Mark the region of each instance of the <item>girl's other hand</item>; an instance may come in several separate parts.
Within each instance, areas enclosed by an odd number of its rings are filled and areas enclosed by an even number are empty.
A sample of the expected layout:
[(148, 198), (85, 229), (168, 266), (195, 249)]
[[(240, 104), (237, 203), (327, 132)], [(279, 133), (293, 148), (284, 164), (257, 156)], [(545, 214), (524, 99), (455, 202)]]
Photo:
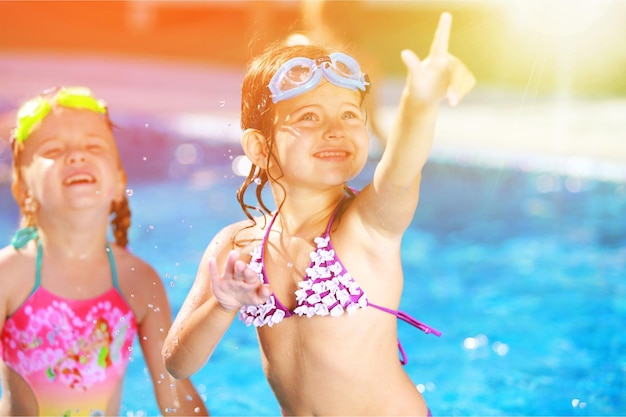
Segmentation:
[(209, 259), (209, 271), (212, 290), (217, 300), (222, 308), (228, 311), (234, 311), (246, 305), (259, 305), (265, 302), (271, 296), (271, 290), (268, 284), (263, 284), (259, 278), (258, 274), (244, 262), (239, 259), (239, 251), (233, 250), (228, 255), (225, 264), (223, 274), (220, 274), (217, 267), (217, 263), (215, 258)]

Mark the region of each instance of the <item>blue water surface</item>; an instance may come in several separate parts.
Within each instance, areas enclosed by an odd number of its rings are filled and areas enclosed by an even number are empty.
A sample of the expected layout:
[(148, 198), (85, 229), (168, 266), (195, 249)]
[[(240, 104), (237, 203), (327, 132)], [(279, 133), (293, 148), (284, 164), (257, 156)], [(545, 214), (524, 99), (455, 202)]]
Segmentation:
[[(626, 282), (626, 186), (618, 181), (602, 181), (544, 172), (527, 172), (518, 168), (488, 168), (431, 160), (425, 168), (420, 204), (402, 245), (406, 279), (401, 308), (443, 332), (442, 338), (424, 334), (400, 322), (399, 335), (410, 359), (406, 369), (435, 415), (543, 415), (600, 416), (626, 415)], [(225, 224), (244, 218), (234, 196), (241, 179), (232, 174), (231, 163), (239, 147), (223, 143), (210, 144), (161, 132), (129, 127), (122, 132), (121, 151), (130, 177), (128, 191), (133, 217), (130, 235), (130, 249), (154, 265), (166, 286), (174, 312), (179, 309), (193, 281), (202, 252), (214, 234)], [(214, 415), (276, 415), (281, 412), (262, 373), (255, 331), (235, 321), (210, 360), (192, 379)], [(154, 415), (159, 414), (138, 343), (136, 343), (124, 390), (121, 415)], [(18, 212), (6, 182), (0, 185), (0, 236), (6, 243), (17, 226)], [(373, 160), (353, 185), (360, 188), (372, 174)]]

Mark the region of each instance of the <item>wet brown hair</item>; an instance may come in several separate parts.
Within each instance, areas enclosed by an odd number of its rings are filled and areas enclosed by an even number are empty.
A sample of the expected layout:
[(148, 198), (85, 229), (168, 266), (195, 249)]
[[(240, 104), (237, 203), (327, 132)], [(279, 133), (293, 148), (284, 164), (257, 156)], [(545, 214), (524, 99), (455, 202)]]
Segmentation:
[[(20, 227), (37, 227), (36, 208), (29, 206), (28, 198), (25, 198), (20, 192), (20, 183), (22, 182), (20, 166), (20, 157), (28, 140), (18, 141), (15, 137), (15, 131), (13, 131), (10, 139), (12, 151), (12, 193), (20, 209)], [(128, 243), (128, 230), (131, 224), (131, 212), (126, 194), (123, 193), (120, 199), (112, 201), (110, 212), (113, 215), (110, 221), (112, 231), (116, 244), (122, 247), (126, 247)], [(124, 181), (126, 181), (126, 174), (117, 150), (117, 144), (115, 146), (118, 162), (118, 169), (122, 172)], [(112, 133), (116, 127), (110, 119), (108, 110), (103, 116)], [(51, 91), (58, 91), (59, 87), (52, 89), (46, 90), (39, 96), (44, 97), (48, 97)], [(55, 107), (60, 104), (54, 104)]]
[[(252, 60), (249, 64), (242, 85), (241, 108), (241, 130), (256, 129), (266, 138), (268, 149), (268, 160), (273, 159), (274, 133), (274, 105), (271, 98), (271, 93), (268, 86), (272, 78), (283, 64), (292, 58), (305, 57), (312, 59), (323, 58), (336, 51), (321, 45), (310, 44), (294, 45), (287, 45), (282, 41), (269, 46), (263, 53)], [(271, 178), (266, 170), (253, 164), (246, 178), (237, 191), (237, 199), (247, 217), (254, 221), (252, 211), (256, 211), (262, 214), (270, 214), (271, 210), (267, 206), (262, 198), (263, 189), (270, 179), (275, 180), (279, 178)], [(245, 202), (245, 193), (253, 182), (255, 185), (255, 193), (259, 206), (251, 205)], [(351, 190), (346, 186), (347, 191), (352, 194)]]

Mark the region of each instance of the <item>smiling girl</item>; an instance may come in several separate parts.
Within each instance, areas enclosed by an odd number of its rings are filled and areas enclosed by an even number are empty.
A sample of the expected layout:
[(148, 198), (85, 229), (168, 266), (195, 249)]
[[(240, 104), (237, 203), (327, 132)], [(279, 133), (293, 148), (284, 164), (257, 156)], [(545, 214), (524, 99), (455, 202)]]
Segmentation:
[[(256, 328), (266, 377), (285, 415), (428, 415), (428, 406), (398, 360), (398, 346), (404, 363), (406, 359), (397, 336), (397, 317), (428, 333), (440, 333), (398, 309), (404, 280), (400, 256), (402, 235), (412, 220), (418, 202), (421, 174), (431, 147), (439, 102), (446, 98), (453, 106), (474, 86), (474, 78), (461, 63), (447, 52), (451, 15), (443, 14), (428, 58), (422, 61), (408, 49), (401, 54), (408, 71), (398, 115), (371, 183), (358, 193), (347, 185), (363, 168), (368, 158), (369, 145), (364, 100), (370, 82), (352, 57), (320, 46), (306, 45), (273, 48), (252, 61), (242, 86), (242, 148), (253, 166), (237, 197), (249, 219), (223, 228), (207, 247), (194, 284), (166, 340), (164, 355), (169, 371), (176, 377), (186, 377), (197, 371), (207, 360), (235, 317)], [(263, 187), (269, 184), (277, 210), (270, 211), (262, 200)], [(244, 202), (247, 189), (256, 184), (257, 205)], [(254, 208), (261, 212), (261, 216), (252, 215)]]
[[(126, 196), (126, 175), (120, 161), (106, 104), (85, 87), (62, 87), (47, 91), (26, 103), (18, 110), (16, 126), (12, 134), (13, 166), (12, 191), (22, 215), (22, 225), (9, 246), (0, 249), (0, 380), (3, 395), (0, 401), (0, 415), (119, 415), (123, 380), (137, 333), (151, 375), (157, 400), (163, 415), (207, 415), (206, 407), (189, 380), (173, 380), (166, 371), (160, 353), (165, 334), (171, 323), (171, 311), (160, 277), (148, 264), (126, 250), (130, 213)], [(115, 243), (106, 241), (110, 221)]]

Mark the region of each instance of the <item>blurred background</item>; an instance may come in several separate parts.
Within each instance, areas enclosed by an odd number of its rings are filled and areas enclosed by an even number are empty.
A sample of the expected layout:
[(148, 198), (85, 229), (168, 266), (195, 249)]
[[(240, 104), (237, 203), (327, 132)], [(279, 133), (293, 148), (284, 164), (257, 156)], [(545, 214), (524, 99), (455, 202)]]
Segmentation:
[[(26, 98), (51, 85), (61, 83), (86, 83), (109, 101), (114, 112), (141, 111), (174, 119), (200, 134), (237, 137), (240, 80), (249, 58), (271, 42), (299, 32), (319, 40), (339, 42), (351, 48), (371, 75), (378, 89), (373, 100), (380, 111), (374, 116), (384, 131), (396, 107), (404, 70), (398, 54), (407, 47), (426, 57), (439, 14), (447, 10), (454, 15), (450, 51), (462, 59), (478, 78), (478, 85), (461, 112), (443, 112), (437, 147), (456, 154), (472, 153), (478, 146), (515, 156), (522, 152), (588, 157), (614, 161), (626, 161), (626, 101), (626, 0), (358, 1), (282, 1), (0, 1), (0, 101), (9, 111)], [(13, 115), (5, 113), (0, 122), (1, 136), (5, 138)]]
[[(326, 1), (322, 11), (324, 23), (345, 40), (355, 44), (373, 56), (386, 74), (399, 75), (405, 74), (399, 58), (399, 50), (409, 47), (424, 55), (431, 41), (434, 27), (442, 10), (449, 10), (455, 17), (450, 49), (463, 59), (483, 84), (507, 88), (530, 89), (534, 93), (556, 93), (566, 89), (575, 94), (613, 96), (626, 94), (626, 49), (622, 46), (626, 37), (626, 2), (619, 0), (593, 0), (413, 1)], [(268, 41), (279, 39), (306, 26), (306, 19), (302, 14), (302, 3), (321, 3), (317, 1), (139, 1), (43, 1), (2, 1), (0, 8), (0, 46), (3, 51), (59, 52), (153, 58), (225, 65), (240, 67)]]

